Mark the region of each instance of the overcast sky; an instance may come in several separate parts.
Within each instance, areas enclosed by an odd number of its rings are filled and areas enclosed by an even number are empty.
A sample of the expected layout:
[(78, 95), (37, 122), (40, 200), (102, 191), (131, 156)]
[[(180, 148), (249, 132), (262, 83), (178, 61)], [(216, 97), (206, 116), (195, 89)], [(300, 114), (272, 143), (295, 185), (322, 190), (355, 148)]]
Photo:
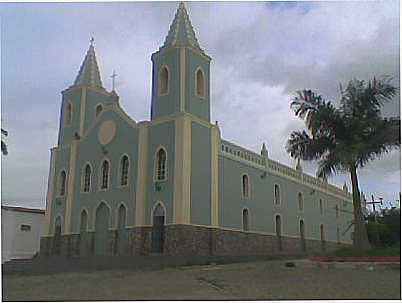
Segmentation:
[[(399, 1), (382, 1), (355, 2), (187, 2), (188, 11), (200, 45), (213, 60), (211, 64), (211, 90), (212, 122), (218, 119), (223, 138), (258, 152), (265, 141), (271, 158), (294, 167), (294, 162), (285, 151), (284, 147), (290, 132), (303, 127), (303, 122), (294, 117), (289, 105), (292, 94), (298, 89), (311, 88), (337, 103), (339, 82), (345, 84), (352, 78), (367, 79), (374, 76), (390, 75), (399, 87)], [(8, 144), (9, 156), (2, 156), (2, 203), (38, 207), (45, 207), (50, 148), (56, 145), (62, 91), (73, 83), (88, 47), (90, 37), (95, 36), (95, 47), (104, 87), (110, 90), (113, 69), (117, 72), (116, 89), (121, 98), (121, 105), (135, 121), (148, 120), (150, 114), (151, 54), (162, 45), (177, 7), (177, 2), (125, 3), (38, 3), (0, 4), (1, 24), (1, 125), (9, 131)], [(400, 190), (400, 151), (394, 151), (359, 171), (360, 188), (369, 195), (381, 196), (394, 203)], [(390, 116), (400, 116), (399, 97), (385, 107), (384, 114)], [(349, 175), (337, 175), (328, 181), (340, 186), (345, 182), (350, 185)], [(315, 164), (304, 163), (305, 171), (315, 175)]]

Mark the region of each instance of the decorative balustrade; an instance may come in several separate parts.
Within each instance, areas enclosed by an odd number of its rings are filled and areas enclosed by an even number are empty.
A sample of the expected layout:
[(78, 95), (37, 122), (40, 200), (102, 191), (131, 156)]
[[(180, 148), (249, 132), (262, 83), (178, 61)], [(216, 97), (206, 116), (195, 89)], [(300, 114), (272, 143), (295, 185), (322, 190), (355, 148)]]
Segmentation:
[(323, 180), (317, 178), (296, 170), (290, 167), (273, 160), (264, 157), (256, 153), (234, 144), (224, 140), (221, 140), (221, 153), (224, 155), (228, 155), (232, 157), (237, 158), (242, 161), (250, 162), (258, 166), (263, 170), (275, 173), (289, 177), (308, 186), (317, 187), (325, 191), (351, 199), (351, 194), (335, 186), (329, 184)]

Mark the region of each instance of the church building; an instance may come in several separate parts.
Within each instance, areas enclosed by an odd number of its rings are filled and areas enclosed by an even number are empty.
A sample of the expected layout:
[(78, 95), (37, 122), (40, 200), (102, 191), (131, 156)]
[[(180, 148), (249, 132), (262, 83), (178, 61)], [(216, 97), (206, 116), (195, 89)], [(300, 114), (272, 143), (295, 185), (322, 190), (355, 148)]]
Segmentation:
[(44, 234), (41, 240), (41, 255), (87, 256), (96, 255), (261, 255), (285, 254), (329, 250), (351, 244), (353, 235), (351, 225), (353, 214), (352, 198), (345, 184), (342, 189), (302, 172), (300, 164), (294, 169), (270, 159), (264, 143), (259, 154), (225, 140), (221, 137), (219, 125), (210, 122), (210, 109), (214, 102), (210, 98), (210, 58), (201, 47), (197, 39), (184, 4), (180, 3), (164, 43), (152, 56), (152, 81), (151, 116), (149, 121), (137, 121), (127, 115), (119, 103), (119, 96), (115, 90), (107, 91), (103, 86), (92, 40), (74, 83), (62, 92), (62, 96), (58, 143), (51, 151)]

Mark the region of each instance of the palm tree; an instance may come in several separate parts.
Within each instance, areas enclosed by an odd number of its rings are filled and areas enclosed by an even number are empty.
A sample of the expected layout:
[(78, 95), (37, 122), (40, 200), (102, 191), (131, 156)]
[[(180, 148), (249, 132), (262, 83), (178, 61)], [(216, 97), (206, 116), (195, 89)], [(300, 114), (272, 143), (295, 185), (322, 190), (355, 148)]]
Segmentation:
[[(2, 138), (1, 143), (1, 151), (3, 155), (7, 155), (8, 153), (7, 146), (4, 140)], [(2, 137), (6, 137), (8, 136), (8, 132), (5, 129), (1, 128), (1, 133)]]
[(318, 161), (317, 176), (325, 178), (338, 172), (349, 173), (351, 177), (353, 199), (355, 231), (353, 242), (356, 249), (364, 250), (370, 248), (361, 207), (357, 171), (370, 161), (394, 148), (400, 148), (400, 119), (384, 119), (381, 115), (381, 108), (384, 103), (390, 101), (396, 94), (397, 88), (392, 85), (390, 77), (385, 77), (381, 80), (374, 79), (367, 81), (352, 79), (344, 90), (340, 85), (340, 104), (337, 108), (329, 101), (309, 90), (299, 91), (292, 101), (291, 106), (297, 116), (305, 121), (307, 131), (293, 131), (290, 135), (286, 148), (291, 157), (308, 161)]

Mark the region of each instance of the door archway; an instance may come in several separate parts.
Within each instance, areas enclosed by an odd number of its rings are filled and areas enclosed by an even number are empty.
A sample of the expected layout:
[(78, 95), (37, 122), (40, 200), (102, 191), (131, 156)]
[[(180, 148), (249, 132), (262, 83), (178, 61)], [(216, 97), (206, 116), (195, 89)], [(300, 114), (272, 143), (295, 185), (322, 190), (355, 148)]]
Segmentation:
[(163, 253), (164, 235), (165, 213), (165, 209), (162, 204), (163, 203), (158, 202), (158, 203), (155, 207), (152, 213), (152, 233), (151, 252), (154, 253)]
[(62, 232), (61, 218), (62, 217), (58, 216), (55, 221), (53, 245), (53, 254), (56, 255), (60, 255), (61, 251), (61, 230)]
[(95, 245), (94, 249), (95, 255), (108, 255), (109, 253), (109, 225), (109, 219), (110, 213), (109, 209), (103, 201), (98, 207), (96, 211), (95, 222)]

